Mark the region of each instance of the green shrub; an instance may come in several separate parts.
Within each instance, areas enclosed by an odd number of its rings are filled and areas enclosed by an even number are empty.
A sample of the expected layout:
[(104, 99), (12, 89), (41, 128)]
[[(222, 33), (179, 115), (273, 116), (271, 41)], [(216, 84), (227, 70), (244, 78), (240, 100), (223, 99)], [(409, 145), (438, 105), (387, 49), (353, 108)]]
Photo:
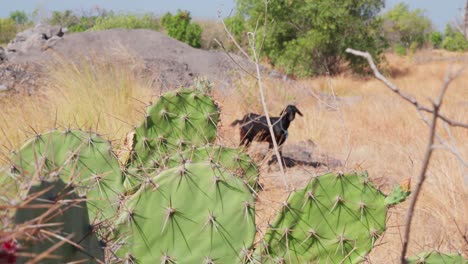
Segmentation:
[(8, 43), (10, 40), (14, 38), (17, 32), (17, 29), (16, 24), (14, 20), (10, 18), (0, 18), (0, 43)]
[(413, 44), (413, 48), (419, 48), (423, 46), (427, 40), (427, 35), (431, 32), (432, 26), (431, 20), (424, 15), (424, 10), (420, 9), (410, 10), (409, 5), (404, 3), (399, 3), (381, 16), (384, 21), (383, 32), (384, 36), (389, 40), (390, 44), (405, 43), (408, 47)]
[(468, 50), (468, 42), (463, 35), (463, 34), (455, 30), (448, 24), (447, 25), (445, 31), (445, 38), (442, 43), (442, 48), (447, 50), (450, 51), (454, 51), (459, 52)]
[[(284, 69), (286, 73), (301, 76), (308, 76), (320, 74), (334, 74), (339, 72), (342, 65), (346, 62), (358, 73), (367, 67), (366, 61), (360, 58), (346, 54), (345, 49), (349, 47), (357, 49), (369, 50), (376, 59), (382, 53), (385, 43), (380, 36), (381, 21), (377, 19), (377, 15), (383, 7), (384, 0), (342, 0), (339, 4), (333, 0), (301, 1), (270, 1), (266, 13), (263, 1), (251, 0), (237, 0), (237, 12), (246, 19), (246, 26), (248, 31), (253, 32), (257, 29), (257, 45), (262, 47), (262, 52), (274, 66)], [(266, 18), (266, 32), (263, 27)]]
[(12, 20), (14, 20), (16, 24), (21, 25), (23, 25), (29, 23), (29, 19), (26, 13), (23, 11), (16, 10), (16, 11), (11, 12), (9, 16)]
[(394, 50), (397, 54), (401, 56), (405, 56), (407, 55), (407, 51), (405, 46), (403, 44), (399, 43), (394, 46)]
[(442, 43), (442, 47), (447, 50), (450, 51), (454, 51), (459, 52), (468, 50), (468, 42), (461, 33), (457, 32), (451, 36), (447, 36)]
[(57, 25), (62, 27), (66, 27), (68, 28), (79, 23), (79, 19), (78, 16), (73, 13), (74, 12), (70, 10), (66, 10), (62, 12), (58, 11), (53, 12), (51, 17), (47, 19), (46, 20), (47, 23), (53, 25)]
[(410, 52), (413, 54), (421, 47), (421, 44), (417, 41), (413, 41), (409, 47)]
[(442, 43), (443, 38), (442, 37), (442, 33), (437, 31), (435, 32), (431, 32), (433, 33), (429, 34), (429, 39), (433, 48), (440, 48)]
[(83, 32), (87, 30), (92, 28), (95, 24), (98, 17), (99, 16), (83, 16), (79, 18), (79, 22), (75, 24), (69, 26), (68, 29), (71, 32)]
[(193, 47), (197, 48), (201, 47), (201, 41), (202, 29), (199, 25), (195, 23), (191, 23), (191, 19), (190, 12), (178, 10), (177, 14), (173, 15), (170, 13), (166, 13), (161, 19), (161, 24), (166, 30), (169, 36), (186, 43)]
[[(247, 50), (248, 46), (248, 42), (246, 32), (246, 23), (245, 18), (241, 15), (237, 13), (233, 16), (224, 19), (224, 24), (225, 22), (226, 27), (232, 35), (238, 44), (243, 48)], [(235, 45), (227, 45), (228, 50), (233, 51), (236, 49)]]
[(160, 26), (158, 20), (154, 16), (150, 14), (146, 14), (142, 16), (131, 14), (121, 14), (117, 15), (111, 14), (109, 16), (101, 17), (97, 17), (95, 24), (91, 29), (94, 30), (101, 30), (117, 28), (132, 29), (139, 29), (143, 28), (146, 29), (159, 30)]

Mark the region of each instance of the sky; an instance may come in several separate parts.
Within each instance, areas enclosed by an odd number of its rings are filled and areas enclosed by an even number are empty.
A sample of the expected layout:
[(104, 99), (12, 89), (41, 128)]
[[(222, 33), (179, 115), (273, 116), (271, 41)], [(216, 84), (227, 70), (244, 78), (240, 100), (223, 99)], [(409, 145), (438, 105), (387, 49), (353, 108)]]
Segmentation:
[[(20, 10), (30, 13), (37, 8), (41, 11), (41, 16), (46, 16), (52, 11), (70, 9), (74, 11), (86, 11), (96, 6), (110, 10), (126, 12), (134, 12), (139, 13), (152, 12), (157, 15), (161, 15), (167, 12), (175, 12), (179, 9), (191, 11), (192, 17), (203, 18), (216, 18), (218, 11), (221, 11), (223, 17), (228, 16), (235, 6), (234, 0), (0, 0), (0, 17), (7, 17), (11, 11)], [(451, 22), (457, 17), (461, 17), (462, 11), (466, 0), (386, 0), (386, 9), (390, 8), (400, 2), (404, 2), (408, 4), (411, 9), (419, 8), (425, 10), (425, 14), (430, 18), (438, 30), (443, 30), (446, 24)]]

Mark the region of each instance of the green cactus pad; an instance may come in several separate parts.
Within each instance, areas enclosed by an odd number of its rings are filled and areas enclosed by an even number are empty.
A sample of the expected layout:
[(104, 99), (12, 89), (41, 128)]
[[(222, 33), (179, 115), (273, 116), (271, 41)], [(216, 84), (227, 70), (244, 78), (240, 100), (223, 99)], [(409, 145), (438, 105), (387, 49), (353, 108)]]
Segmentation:
[[(31, 187), (28, 193), (28, 202), (22, 204), (17, 210), (15, 216), (15, 222), (17, 226), (22, 226), (22, 230), (32, 234), (32, 236), (24, 236), (21, 240), (22, 252), (34, 254), (31, 258), (43, 253), (63, 242), (65, 238), (82, 247), (78, 248), (68, 242), (64, 243), (57, 248), (53, 250), (43, 259), (38, 263), (66, 263), (74, 261), (81, 261), (86, 260), (86, 263), (97, 263), (97, 260), (103, 261), (104, 257), (104, 253), (101, 247), (89, 221), (88, 212), (85, 202), (72, 192), (72, 188), (60, 179), (56, 179), (51, 181), (42, 181), (34, 183)], [(25, 263), (29, 258), (23, 257), (18, 260), (18, 263)], [(21, 231), (16, 232), (21, 234)]]
[(145, 167), (148, 173), (153, 168), (164, 167), (164, 163), (170, 155), (176, 152), (182, 151), (193, 145), (197, 146), (204, 145), (211, 142), (216, 138), (217, 132), (217, 125), (219, 118), (219, 111), (217, 106), (210, 97), (194, 90), (185, 89), (177, 91), (169, 92), (159, 98), (157, 103), (149, 107), (146, 119), (135, 129), (134, 150), (131, 160), (131, 167)]
[(259, 183), (258, 185), (259, 172), (257, 167), (253, 161), (249, 156), (238, 149), (229, 148), (220, 146), (207, 146), (189, 149), (181, 153), (177, 153), (169, 159), (166, 165), (169, 167), (175, 167), (185, 162), (189, 161), (195, 163), (207, 161), (221, 169), (220, 170), (228, 172), (242, 179), (250, 187), (252, 191), (256, 191), (258, 189)]
[(407, 263), (410, 264), (437, 264), (441, 263), (446, 264), (468, 264), (468, 259), (463, 258), (463, 256), (459, 254), (454, 253), (450, 254), (446, 254), (435, 251), (431, 251), (433, 252), (425, 252), (417, 254), (416, 256), (410, 257), (407, 259)]
[(26, 181), (39, 178), (49, 180), (55, 177), (59, 177), (65, 182), (73, 186), (79, 195), (87, 197), (90, 221), (98, 220), (102, 221), (114, 215), (118, 207), (118, 198), (124, 192), (123, 183), (123, 178), (118, 161), (112, 151), (110, 143), (95, 134), (77, 130), (59, 131), (55, 130), (44, 134), (38, 135), (26, 143), (19, 152), (13, 154), (12, 159), (14, 170), (19, 178), (25, 178)]
[(167, 170), (147, 180), (135, 194), (126, 203), (122, 210), (118, 235), (125, 244), (117, 253), (124, 261), (135, 261), (135, 263), (241, 263), (243, 252), (251, 247), (256, 231), (254, 209), (254, 198), (246, 185), (238, 178), (214, 168), (210, 163), (191, 163)]
[(403, 202), (408, 198), (411, 193), (411, 191), (404, 190), (400, 185), (396, 185), (398, 186), (395, 186), (390, 195), (388, 195), (385, 199), (385, 203), (390, 206), (393, 206)]
[(263, 245), (260, 250), (260, 263), (356, 263), (361, 262), (371, 249), (378, 236), (385, 230), (386, 206), (384, 202), (385, 196), (375, 188), (365, 175), (353, 174), (345, 175), (329, 173), (313, 179), (304, 189), (292, 193), (284, 205), (276, 219), (267, 231)]
[(0, 167), (0, 205), (7, 205), (15, 201), (11, 201), (16, 198), (19, 191), (19, 183), (17, 177), (13, 174), (11, 173), (9, 168), (5, 167)]

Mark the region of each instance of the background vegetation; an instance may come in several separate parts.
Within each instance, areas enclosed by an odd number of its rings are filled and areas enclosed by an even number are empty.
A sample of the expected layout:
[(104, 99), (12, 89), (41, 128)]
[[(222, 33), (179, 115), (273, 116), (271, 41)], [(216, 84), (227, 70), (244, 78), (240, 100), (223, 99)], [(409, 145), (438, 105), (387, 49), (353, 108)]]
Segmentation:
[[(401, 5), (381, 15), (381, 1), (342, 1), (346, 4), (357, 2), (362, 4), (348, 10), (334, 7), (332, 1), (321, 0), (309, 10), (298, 3), (275, 3), (270, 6), (271, 17), (267, 17), (271, 31), (261, 32), (266, 37), (264, 61), (297, 76), (325, 75), (293, 82), (279, 83), (277, 79), (265, 79), (267, 104), (272, 106), (271, 112), (278, 113), (285, 104), (295, 101), (305, 115), (291, 124), (288, 144), (310, 142), (318, 144), (313, 149), (345, 161), (342, 170), (364, 169), (384, 188), (400, 182), (419, 170), (428, 130), (413, 108), (393, 95), (376, 80), (365, 80), (340, 72), (343, 64), (349, 64), (359, 71), (363, 64), (345, 56), (342, 49), (346, 44), (361, 49), (376, 47), (375, 55), (382, 54), (386, 46), (400, 54), (413, 56), (414, 61), (388, 53), (384, 54), (390, 71), (397, 73), (393, 79), (403, 90), (423, 101), (436, 96), (448, 67), (461, 65), (442, 60), (415, 62), (419, 59), (435, 56), (427, 48), (442, 48), (452, 51), (466, 51), (468, 47), (465, 37), (449, 25), (444, 32), (436, 32), (422, 12)], [(152, 81), (143, 77), (135, 72), (135, 67), (145, 63), (129, 56), (124, 63), (109, 63), (112, 58), (99, 58), (79, 63), (60, 61), (51, 69), (49, 78), (37, 96), (0, 98), (0, 134), (4, 140), (0, 146), (0, 163), (5, 162), (9, 150), (18, 148), (26, 138), (33, 136), (31, 127), (40, 132), (55, 126), (82, 128), (101, 131), (106, 138), (116, 140), (116, 145), (144, 114), (145, 105), (155, 93), (149, 88)], [(464, 250), (465, 257), (468, 253), (463, 229), (468, 212), (462, 166), (450, 153), (439, 151), (430, 164), (430, 178), (424, 188), (426, 194), (419, 202), (414, 221), (410, 254), (436, 247), (442, 251)], [(68, 11), (53, 13), (49, 22), (66, 27), (73, 32), (119, 27), (128, 28), (150, 28), (184, 35), (188, 27), (170, 26), (151, 14), (116, 14), (102, 10), (81, 14)], [(220, 141), (229, 146), (238, 146), (238, 132), (225, 125), (248, 112), (259, 112), (261, 108), (258, 98), (252, 91), (256, 81), (247, 77), (235, 84), (233, 95), (215, 94), (223, 109)], [(389, 229), (369, 258), (371, 263), (394, 263), (398, 261), (403, 222), (402, 217), (406, 209), (404, 205), (389, 215)], [(247, 34), (256, 24), (254, 16), (263, 12), (254, 1), (239, 1), (237, 14), (226, 19), (226, 25), (244, 48), (248, 45)], [(258, 223), (267, 225), (272, 211), (278, 210), (286, 194), (278, 185), (279, 175), (269, 172), (262, 166), (262, 178), (268, 187), (259, 200)], [(466, 106), (468, 76), (464, 74), (448, 90), (442, 112), (456, 120), (466, 120), (466, 113), (459, 110)], [(24, 17), (20, 12), (0, 20), (0, 42), (6, 43), (22, 28), (32, 26), (31, 16)], [(211, 21), (198, 22), (202, 28), (201, 48), (220, 48), (210, 40), (215, 37), (229, 44), (221, 26)], [(460, 152), (467, 156), (466, 130), (452, 129), (451, 138), (460, 144)], [(324, 60), (327, 66), (323, 67), (314, 62), (306, 62), (303, 58)], [(288, 18), (287, 12), (295, 12), (289, 23), (278, 22), (277, 18)], [(291, 169), (290, 174), (313, 173), (297, 167)], [(339, 39), (354, 34), (363, 38), (353, 41)], [(409, 28), (400, 21), (420, 21)], [(193, 23), (189, 14), (182, 19), (188, 24)], [(168, 20), (181, 18), (181, 14), (167, 16)], [(343, 27), (349, 22), (351, 29)], [(441, 52), (444, 59), (447, 52)], [(286, 51), (282, 55), (280, 47)]]
[[(300, 77), (305, 77), (339, 73), (348, 68), (358, 73), (367, 72), (367, 64), (360, 58), (346, 54), (344, 50), (348, 47), (370, 51), (375, 59), (380, 59), (384, 51), (391, 50), (402, 56), (414, 54), (417, 50), (427, 48), (443, 49), (455, 52), (462, 52), (468, 50), (468, 42), (463, 34), (450, 25), (442, 32), (437, 31), (422, 9), (412, 9), (405, 3), (396, 4), (392, 9), (383, 12), (384, 0), (319, 0), (309, 3), (298, 1), (274, 1), (269, 4), (266, 16), (263, 1), (247, 0), (237, 0), (235, 14), (224, 19), (225, 25), (242, 48), (249, 51), (249, 42), (248, 33), (257, 30), (258, 37), (266, 40), (262, 44), (264, 61), (284, 73)], [(102, 30), (116, 28), (134, 29), (141, 28), (161, 31), (196, 48), (217, 49), (221, 48), (216, 40), (223, 44), (223, 48), (232, 52), (238, 52), (237, 48), (228, 37), (222, 24), (212, 20), (199, 20), (193, 21), (190, 12), (180, 10), (175, 14), (168, 13), (161, 17), (148, 13), (143, 14), (117, 13), (96, 7), (87, 11), (76, 12), (69, 10), (52, 12), (43, 22), (67, 28), (69, 32), (81, 32), (89, 30)], [(14, 37), (16, 33), (34, 25), (33, 21), (37, 21), (37, 9), (33, 14), (17, 11), (12, 12), (9, 17), (0, 19), (0, 43), (5, 44)], [(266, 22), (268, 31), (262, 30)]]

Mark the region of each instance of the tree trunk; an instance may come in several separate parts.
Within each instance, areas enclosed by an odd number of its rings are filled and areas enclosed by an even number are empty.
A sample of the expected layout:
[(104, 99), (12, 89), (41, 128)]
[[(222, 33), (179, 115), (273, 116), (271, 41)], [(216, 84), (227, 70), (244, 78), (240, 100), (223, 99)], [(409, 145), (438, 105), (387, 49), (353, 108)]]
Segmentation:
[(463, 32), (466, 39), (468, 40), (468, 0), (466, 2), (465, 8), (464, 21), (464, 30)]

